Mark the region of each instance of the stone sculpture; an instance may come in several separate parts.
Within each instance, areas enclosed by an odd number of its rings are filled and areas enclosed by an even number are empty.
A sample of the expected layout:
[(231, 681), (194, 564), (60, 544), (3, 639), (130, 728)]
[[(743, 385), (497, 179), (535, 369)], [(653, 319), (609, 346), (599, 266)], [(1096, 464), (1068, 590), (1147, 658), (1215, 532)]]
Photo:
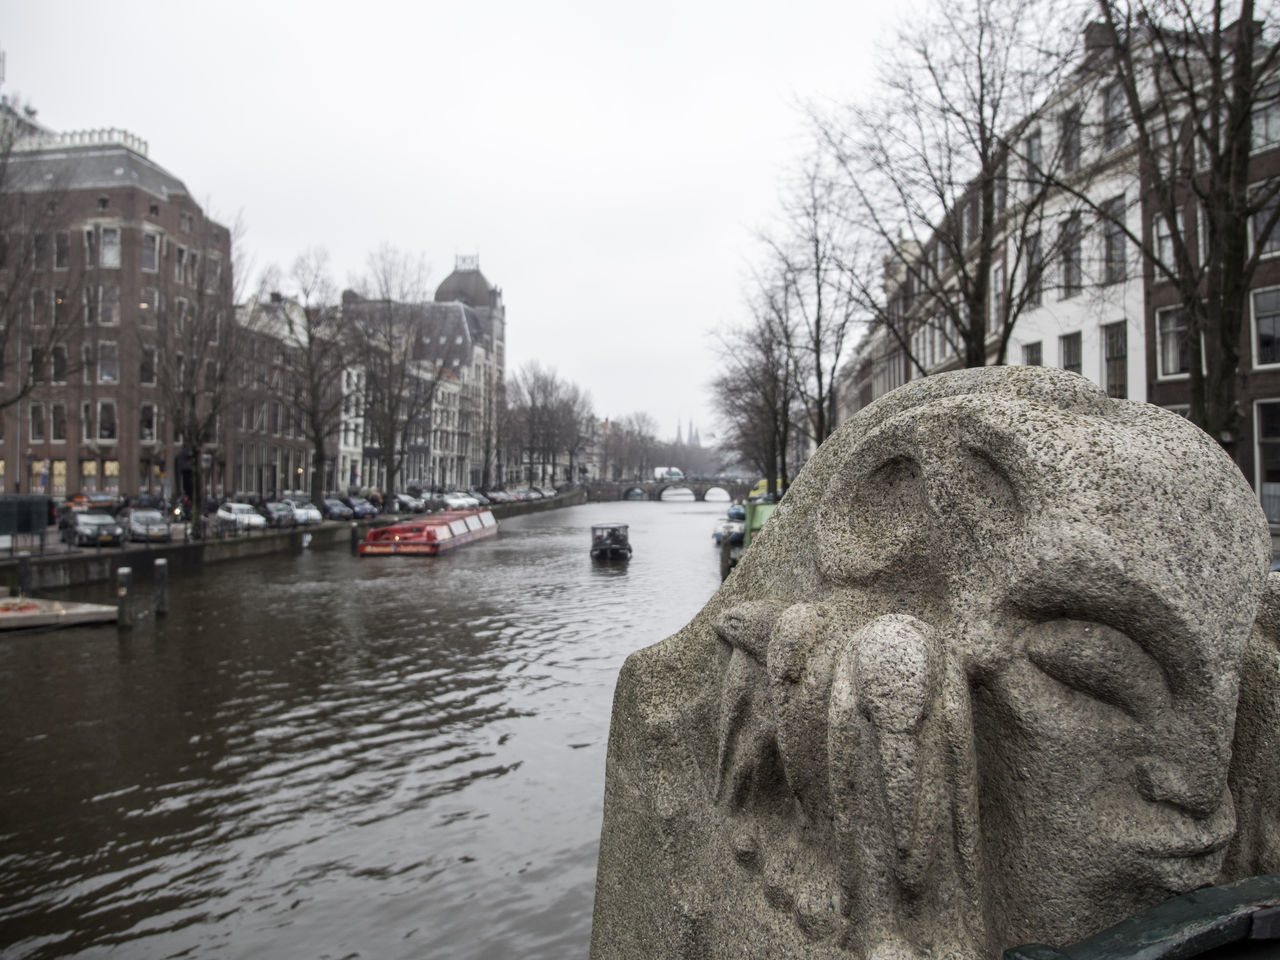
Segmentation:
[(686, 629), (627, 660), (615, 695), (591, 952), (592, 958), (986, 958), (1015, 943), (1070, 943), (1151, 904), (1206, 884), (1280, 869), (1280, 778), (1276, 777), (1280, 604), (1268, 584), (1270, 534), (1256, 497), (1229, 458), (1190, 422), (1149, 404), (1111, 400), (1079, 375), (1043, 368), (986, 368), (918, 380), (877, 401), (838, 431), (812, 458), (732, 576)]

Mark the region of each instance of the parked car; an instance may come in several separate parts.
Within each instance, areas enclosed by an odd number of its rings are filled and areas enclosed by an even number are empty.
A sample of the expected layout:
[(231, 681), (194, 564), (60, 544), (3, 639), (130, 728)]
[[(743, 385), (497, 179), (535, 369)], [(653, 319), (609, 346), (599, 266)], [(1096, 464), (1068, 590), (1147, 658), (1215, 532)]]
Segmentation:
[(225, 502), (218, 507), (215, 513), (216, 522), (223, 530), (249, 531), (257, 529), (266, 529), (266, 520), (250, 505), (245, 503), (231, 502)]
[(331, 520), (346, 521), (353, 519), (354, 515), (353, 509), (336, 498), (325, 498), (321, 504), (321, 509), (325, 519)]
[(550, 486), (538, 488), (539, 492), (544, 496), (542, 497), (549, 499), (553, 498), (558, 494), (554, 487), (548, 487)]
[(62, 531), (62, 538), (66, 543), (76, 546), (97, 546), (102, 545), (121, 546), (123, 541), (123, 529), (110, 514), (86, 511), (73, 513), (71, 521)]
[(128, 539), (135, 542), (170, 542), (172, 538), (171, 527), (164, 514), (159, 509), (149, 508), (131, 507), (121, 513), (119, 520), (126, 532)]
[(296, 522), (294, 505), (287, 501), (270, 501), (258, 506), (258, 512), (264, 519), (269, 527), (279, 528), (293, 526)]
[(478, 501), (474, 498), (467, 495), (454, 492), (444, 493), (442, 498), (446, 509), (453, 510), (473, 509), (479, 506)]
[(295, 522), (300, 525), (317, 525), (323, 523), (324, 518), (317, 507), (309, 501), (301, 498), (291, 498), (288, 502), (293, 506), (295, 517)]
[(407, 493), (401, 493), (395, 494), (395, 508), (401, 512), (423, 512), (426, 508), (426, 504), (421, 500)]
[(515, 496), (504, 490), (489, 490), (486, 495), (492, 503), (509, 503), (515, 501)]
[(476, 500), (479, 505), (484, 506), (490, 504), (492, 501), (488, 496), (476, 489), (473, 488), (466, 491), (466, 494)]
[(378, 510), (374, 505), (362, 497), (355, 496), (341, 498), (342, 502), (352, 510), (355, 520), (376, 517)]

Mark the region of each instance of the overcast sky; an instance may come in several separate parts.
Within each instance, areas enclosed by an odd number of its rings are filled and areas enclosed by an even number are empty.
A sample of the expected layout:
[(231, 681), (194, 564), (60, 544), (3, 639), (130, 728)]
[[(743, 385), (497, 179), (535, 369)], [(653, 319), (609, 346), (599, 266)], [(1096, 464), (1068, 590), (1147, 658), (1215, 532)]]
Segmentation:
[(865, 2), (607, 2), (291, 3), (157, 4), (0, 0), (0, 45), (6, 56), (5, 92), (29, 100), (45, 124), (58, 130), (121, 126), (150, 142), (150, 158), (180, 178), (199, 201), (228, 224), (242, 217), (245, 249), (256, 266), (287, 266), (309, 245), (328, 248), (339, 285), (361, 272), (368, 253), (384, 242), (426, 256), (434, 286), (452, 270), (456, 255), (478, 254), (484, 275), (503, 289), (508, 319), (508, 370), (535, 359), (589, 390), (601, 418), (648, 411), (666, 440), (693, 418), (706, 442), (716, 426), (706, 386), (714, 372), (713, 331), (741, 320), (746, 276), (757, 255), (756, 234), (776, 212), (782, 179), (807, 149), (799, 99), (857, 97), (874, 75), (874, 51), (901, 5)]

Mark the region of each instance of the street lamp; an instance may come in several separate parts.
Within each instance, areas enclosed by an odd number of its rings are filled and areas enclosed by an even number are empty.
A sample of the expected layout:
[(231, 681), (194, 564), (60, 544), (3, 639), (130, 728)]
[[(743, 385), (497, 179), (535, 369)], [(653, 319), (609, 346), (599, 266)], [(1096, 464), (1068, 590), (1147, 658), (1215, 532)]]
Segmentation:
[(303, 467), (299, 466), (296, 470), (297, 476), (297, 484), (296, 489), (300, 491), (303, 489), (302, 485)]

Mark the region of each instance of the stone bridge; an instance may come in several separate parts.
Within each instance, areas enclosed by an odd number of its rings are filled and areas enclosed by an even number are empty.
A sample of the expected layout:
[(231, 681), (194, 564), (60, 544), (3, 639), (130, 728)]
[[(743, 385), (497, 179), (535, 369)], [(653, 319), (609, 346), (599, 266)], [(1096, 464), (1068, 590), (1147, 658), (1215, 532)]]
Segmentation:
[(732, 501), (746, 500), (751, 487), (749, 483), (741, 482), (694, 480), (676, 481), (592, 481), (586, 485), (589, 501), (612, 501), (632, 499), (660, 500), (666, 490), (683, 489), (692, 491), (697, 501), (704, 501), (708, 492), (714, 490), (724, 490)]

